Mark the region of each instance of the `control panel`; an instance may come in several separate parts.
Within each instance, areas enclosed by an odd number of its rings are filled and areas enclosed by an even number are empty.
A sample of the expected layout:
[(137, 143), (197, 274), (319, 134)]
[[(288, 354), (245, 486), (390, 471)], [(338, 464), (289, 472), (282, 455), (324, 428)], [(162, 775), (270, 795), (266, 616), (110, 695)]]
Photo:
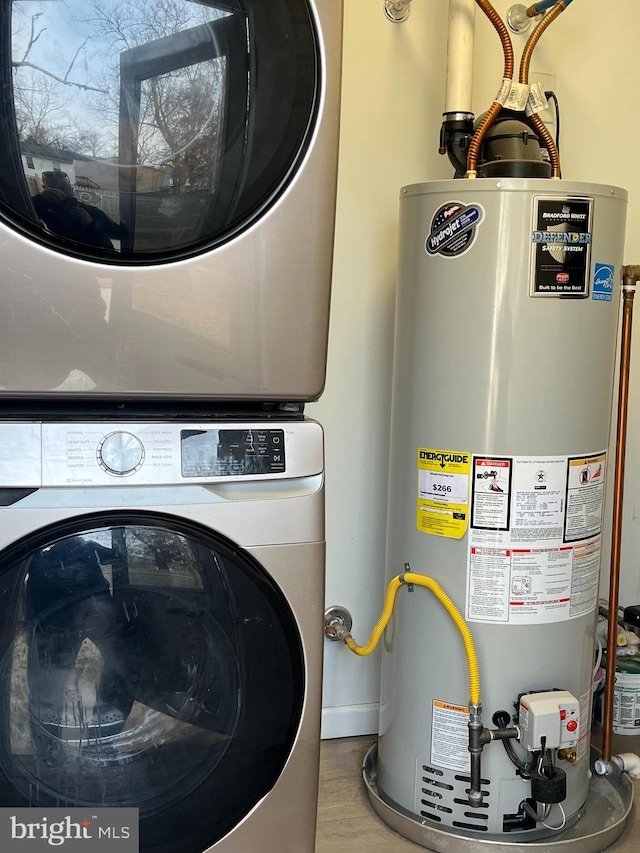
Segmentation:
[(6, 434), (7, 458), (4, 463), (0, 452), (0, 480), (5, 470), (5, 485), (15, 484), (9, 448), (15, 453), (18, 449), (23, 459), (34, 457), (28, 485), (57, 486), (75, 486), (197, 484), (255, 479), (295, 478), (322, 474), (324, 464), (322, 427), (313, 421), (271, 422), (108, 422), (16, 424)]
[(530, 751), (537, 751), (543, 748), (550, 749), (571, 747), (577, 744), (580, 732), (580, 716), (579, 701), (568, 691), (557, 690), (523, 695), (520, 699), (519, 712), (519, 723), (522, 730), (522, 744)]

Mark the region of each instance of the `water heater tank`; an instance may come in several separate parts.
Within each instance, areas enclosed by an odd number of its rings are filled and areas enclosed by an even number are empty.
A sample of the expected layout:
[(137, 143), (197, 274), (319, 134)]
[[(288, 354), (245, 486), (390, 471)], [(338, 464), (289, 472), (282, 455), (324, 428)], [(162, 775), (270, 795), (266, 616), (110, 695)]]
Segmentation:
[[(387, 561), (389, 578), (409, 569), (436, 579), (461, 611), (474, 635), (479, 660), (484, 725), (493, 728), (492, 715), (503, 710), (510, 725), (526, 726), (529, 704), (539, 716), (528, 726), (526, 743), (511, 743), (525, 770), (520, 772), (499, 741), (485, 745), (482, 756), (482, 807), (469, 806), (468, 671), (462, 641), (447, 613), (424, 588), (402, 588), (384, 646), (377, 783), (381, 798), (412, 821), (476, 840), (529, 841), (548, 836), (576, 821), (587, 796), (595, 620), (603, 531), (603, 517), (627, 194), (619, 188), (558, 180), (507, 178), (447, 181), (410, 186), (402, 189)], [(566, 778), (566, 793), (559, 803), (537, 803), (530, 778), (540, 737)], [(526, 801), (540, 818), (537, 822), (522, 806)]]

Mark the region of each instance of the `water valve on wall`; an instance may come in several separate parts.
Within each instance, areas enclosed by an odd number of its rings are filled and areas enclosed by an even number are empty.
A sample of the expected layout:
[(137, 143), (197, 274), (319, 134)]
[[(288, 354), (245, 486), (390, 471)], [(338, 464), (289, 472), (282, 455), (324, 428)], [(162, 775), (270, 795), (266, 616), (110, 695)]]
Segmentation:
[(412, 0), (384, 0), (384, 10), (387, 17), (390, 20), (397, 23), (405, 21), (408, 17), (410, 13), (410, 9)]

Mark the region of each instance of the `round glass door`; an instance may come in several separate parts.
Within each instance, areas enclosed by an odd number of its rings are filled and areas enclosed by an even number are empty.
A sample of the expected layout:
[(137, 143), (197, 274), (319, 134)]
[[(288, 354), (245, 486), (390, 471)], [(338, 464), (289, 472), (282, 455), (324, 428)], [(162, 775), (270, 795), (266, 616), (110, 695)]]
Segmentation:
[(318, 41), (310, 0), (0, 0), (0, 43), (3, 59), (0, 65), (0, 146), (4, 156), (0, 188), (0, 211), (11, 224), (41, 242), (71, 255), (118, 264), (146, 264), (181, 259), (225, 242), (254, 223), (278, 199), (300, 167), (312, 135), (321, 86)]
[(6, 550), (0, 562), (4, 593), (0, 636), (0, 807), (37, 807), (126, 806), (140, 809), (140, 850), (158, 853), (201, 853), (229, 832), (275, 784), (291, 751), (300, 720), (304, 691), (304, 664), (298, 629), (285, 597), (265, 570), (249, 555), (207, 529), (169, 517), (140, 513), (98, 514), (39, 532)]

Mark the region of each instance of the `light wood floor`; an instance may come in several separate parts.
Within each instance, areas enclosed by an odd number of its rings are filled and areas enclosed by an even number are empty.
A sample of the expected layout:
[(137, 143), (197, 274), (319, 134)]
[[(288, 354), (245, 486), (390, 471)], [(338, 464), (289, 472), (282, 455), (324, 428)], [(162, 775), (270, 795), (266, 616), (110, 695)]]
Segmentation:
[[(361, 776), (361, 766), (367, 750), (375, 740), (375, 736), (367, 736), (323, 741), (321, 750), (320, 787), (316, 853), (399, 853), (419, 853), (425, 849), (403, 838), (379, 819), (370, 805)], [(608, 849), (614, 853), (637, 853), (640, 849), (640, 820), (634, 807), (622, 836)], [(614, 737), (613, 752), (631, 752), (640, 753), (640, 737)], [(634, 781), (636, 800), (640, 795), (640, 781)]]

